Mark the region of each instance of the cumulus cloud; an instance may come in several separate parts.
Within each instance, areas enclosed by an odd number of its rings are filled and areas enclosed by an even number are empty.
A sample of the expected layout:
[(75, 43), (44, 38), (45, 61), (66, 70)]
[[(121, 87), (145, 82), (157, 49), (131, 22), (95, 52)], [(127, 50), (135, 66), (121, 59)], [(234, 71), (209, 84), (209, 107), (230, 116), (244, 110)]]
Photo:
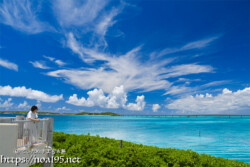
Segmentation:
[(39, 21), (38, 16), (39, 8), (39, 4), (31, 3), (34, 1), (24, 0), (3, 0), (0, 7), (0, 21), (4, 24), (8, 25), (20, 31), (33, 34), (40, 33), (40, 32), (53, 30), (53, 28), (46, 23), (44, 22)]
[(161, 108), (159, 104), (153, 104), (152, 108), (153, 112), (156, 112)]
[(144, 109), (146, 102), (144, 100), (144, 95), (140, 96), (137, 96), (136, 101), (136, 103), (129, 103), (126, 108), (129, 110), (142, 111)]
[[(13, 98), (8, 98), (8, 99), (4, 101), (0, 98), (0, 108), (8, 108), (13, 106), (12, 99)], [(1, 102), (2, 101), (4, 102)]]
[(144, 96), (138, 96), (136, 100), (136, 103), (130, 103), (127, 105), (126, 106), (127, 99), (127, 95), (124, 89), (123, 85), (119, 86), (121, 87), (115, 87), (112, 92), (112, 93), (106, 96), (103, 91), (102, 89), (96, 89), (87, 92), (88, 96), (87, 100), (85, 97), (78, 98), (76, 94), (70, 96), (68, 101), (66, 101), (67, 103), (72, 104), (78, 106), (85, 106), (90, 107), (97, 106), (103, 108), (124, 108), (130, 110), (134, 110), (141, 111), (143, 110), (145, 105)]
[(30, 61), (30, 62), (35, 68), (46, 69), (50, 69), (50, 67), (49, 67), (44, 63), (46, 62), (38, 61), (33, 61), (35, 62)]
[(225, 88), (222, 93), (215, 96), (211, 96), (213, 95), (207, 93), (205, 94), (198, 94), (194, 96), (189, 96), (175, 100), (165, 106), (169, 109), (177, 110), (183, 113), (189, 113), (210, 114), (216, 114), (233, 112), (243, 110), (249, 110), (250, 108), (250, 87), (247, 87), (247, 88), (233, 92)]
[(0, 95), (5, 96), (22, 97), (24, 97), (28, 99), (32, 99), (41, 101), (51, 103), (56, 102), (63, 99), (63, 95), (62, 94), (58, 96), (59, 95), (49, 95), (43, 92), (38, 90), (34, 90), (30, 88), (28, 90), (25, 86), (19, 87), (13, 87), (13, 88), (10, 86), (0, 86)]
[(18, 108), (27, 109), (29, 106), (27, 102), (28, 101), (24, 101), (24, 102), (19, 104), (18, 107)]
[(0, 58), (0, 66), (4, 67), (11, 70), (18, 71), (18, 66), (14, 63), (10, 62), (6, 60), (4, 60)]

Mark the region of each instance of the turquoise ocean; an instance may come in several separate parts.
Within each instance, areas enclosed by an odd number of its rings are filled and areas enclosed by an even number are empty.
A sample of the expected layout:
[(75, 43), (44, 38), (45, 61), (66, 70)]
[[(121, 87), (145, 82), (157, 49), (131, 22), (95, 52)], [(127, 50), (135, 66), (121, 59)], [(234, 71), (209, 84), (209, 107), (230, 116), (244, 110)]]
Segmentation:
[[(136, 143), (164, 148), (173, 148), (185, 150), (190, 149), (202, 154), (209, 154), (213, 156), (226, 158), (250, 163), (250, 116), (199, 116), (197, 117), (193, 116), (189, 117), (185, 116), (87, 116), (65, 115), (40, 115), (39, 118), (50, 117), (54, 117), (54, 131), (63, 132), (71, 134), (84, 134), (97, 135), (104, 137), (114, 138), (120, 140), (124, 140)], [(0, 114), (0, 116), (8, 116), (12, 117), (16, 115), (6, 114)]]

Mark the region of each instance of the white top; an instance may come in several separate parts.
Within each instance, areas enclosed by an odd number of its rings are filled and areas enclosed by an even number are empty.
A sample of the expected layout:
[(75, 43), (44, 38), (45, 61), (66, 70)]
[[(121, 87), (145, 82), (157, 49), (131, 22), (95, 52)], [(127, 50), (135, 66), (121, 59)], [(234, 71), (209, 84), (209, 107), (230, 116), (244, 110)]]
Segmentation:
[(31, 112), (33, 111), (29, 111), (27, 115), (27, 120), (29, 118), (33, 119), (38, 118), (38, 114), (36, 113)]

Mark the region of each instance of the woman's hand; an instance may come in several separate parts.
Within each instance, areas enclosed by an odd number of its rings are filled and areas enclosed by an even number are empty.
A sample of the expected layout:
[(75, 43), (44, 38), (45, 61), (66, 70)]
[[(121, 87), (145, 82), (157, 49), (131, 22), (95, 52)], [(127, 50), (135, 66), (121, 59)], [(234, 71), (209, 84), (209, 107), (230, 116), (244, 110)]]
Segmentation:
[(36, 122), (40, 122), (40, 119), (36, 118), (35, 120)]

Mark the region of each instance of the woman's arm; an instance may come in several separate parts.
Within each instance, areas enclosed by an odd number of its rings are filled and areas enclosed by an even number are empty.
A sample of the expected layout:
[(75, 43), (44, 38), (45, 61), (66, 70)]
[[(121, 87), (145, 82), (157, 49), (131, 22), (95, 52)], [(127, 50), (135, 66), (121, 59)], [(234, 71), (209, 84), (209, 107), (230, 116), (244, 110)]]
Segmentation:
[(27, 119), (29, 120), (37, 122), (40, 122), (40, 119), (36, 118), (35, 119), (29, 118)]

